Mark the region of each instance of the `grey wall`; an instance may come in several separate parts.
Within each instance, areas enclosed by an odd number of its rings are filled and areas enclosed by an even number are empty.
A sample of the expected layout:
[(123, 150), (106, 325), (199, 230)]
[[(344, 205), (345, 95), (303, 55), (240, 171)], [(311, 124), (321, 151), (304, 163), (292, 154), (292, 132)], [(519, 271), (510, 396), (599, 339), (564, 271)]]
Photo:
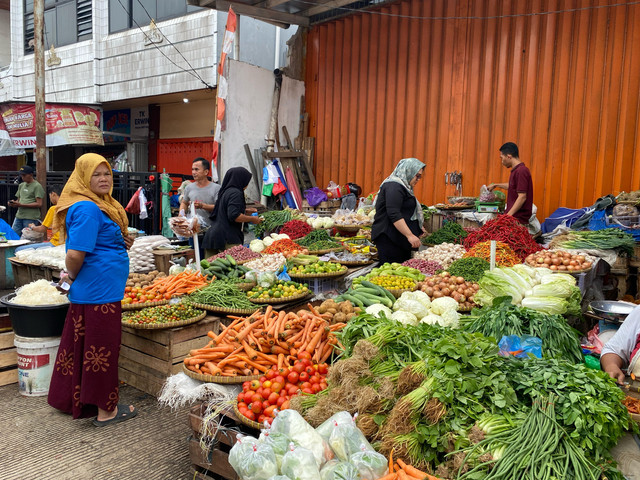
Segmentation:
[(0, 67), (9, 65), (11, 58), (11, 29), (10, 14), (8, 10), (0, 10)]

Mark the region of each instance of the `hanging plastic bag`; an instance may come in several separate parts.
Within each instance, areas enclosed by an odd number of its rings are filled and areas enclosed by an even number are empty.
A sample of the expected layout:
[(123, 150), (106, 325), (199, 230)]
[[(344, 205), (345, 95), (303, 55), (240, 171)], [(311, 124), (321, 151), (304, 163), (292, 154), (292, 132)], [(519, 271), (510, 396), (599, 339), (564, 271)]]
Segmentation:
[(320, 480), (360, 480), (360, 474), (357, 467), (350, 463), (333, 459), (324, 466), (323, 467), (320, 472)]
[(244, 480), (268, 480), (279, 473), (276, 459), (272, 447), (264, 443), (259, 443), (254, 437), (241, 437), (231, 450), (228, 458), (230, 464), (238, 475)]
[(313, 453), (308, 449), (301, 447), (297, 447), (291, 442), (289, 451), (283, 456), (281, 473), (290, 477), (296, 480), (318, 480), (320, 477), (319, 467)]
[(29, 227), (27, 227), (22, 229), (22, 232), (21, 239), (26, 240), (37, 242), (42, 242), (44, 238), (44, 233), (36, 231)]
[(306, 190), (304, 194), (306, 200), (311, 207), (315, 207), (321, 203), (328, 200), (326, 193), (317, 187), (313, 187), (313, 188)]
[(287, 189), (284, 185), (280, 179), (278, 179), (278, 182), (273, 185), (272, 195), (278, 195), (287, 191)]
[(332, 459), (334, 455), (331, 449), (325, 441), (304, 419), (296, 410), (287, 409), (279, 413), (271, 424), (271, 432), (277, 432), (286, 434), (297, 444), (311, 451), (316, 459), (317, 467), (321, 466), (328, 460)]
[(291, 279), (287, 272), (287, 268), (284, 264), (282, 272), (277, 275), (278, 280), (285, 281), (290, 281)]
[(282, 460), (284, 455), (288, 452), (292, 441), (286, 434), (278, 432), (272, 432), (270, 427), (267, 423), (264, 429), (262, 429), (261, 434), (258, 440), (260, 443), (264, 443), (270, 446), (274, 451), (279, 471), (281, 468)]
[(140, 204), (140, 194), (143, 187), (139, 187), (133, 195), (125, 208), (125, 211), (131, 214), (137, 215), (141, 213)]
[(386, 457), (372, 450), (368, 450), (363, 446), (362, 450), (352, 455), (349, 460), (359, 471), (361, 480), (376, 480), (388, 473), (388, 463)]
[(521, 337), (514, 335), (510, 335), (508, 336), (503, 336), (498, 345), (500, 349), (499, 354), (506, 357), (510, 356), (514, 356), (517, 358), (529, 358), (529, 354), (533, 354), (536, 358), (542, 358), (542, 340), (537, 337), (525, 335)]

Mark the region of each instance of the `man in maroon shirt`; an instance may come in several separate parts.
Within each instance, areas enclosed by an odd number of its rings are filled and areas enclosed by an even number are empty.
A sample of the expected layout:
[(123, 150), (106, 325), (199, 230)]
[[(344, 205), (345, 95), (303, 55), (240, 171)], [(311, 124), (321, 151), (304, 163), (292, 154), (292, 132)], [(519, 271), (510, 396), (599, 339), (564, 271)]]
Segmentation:
[(507, 142), (499, 148), (502, 165), (511, 169), (511, 171), (508, 183), (493, 183), (487, 186), (490, 191), (496, 188), (506, 189), (507, 193), (506, 214), (512, 216), (525, 225), (528, 225), (532, 216), (533, 198), (533, 188), (531, 175), (530, 171), (519, 158), (519, 153), (517, 145), (512, 142)]

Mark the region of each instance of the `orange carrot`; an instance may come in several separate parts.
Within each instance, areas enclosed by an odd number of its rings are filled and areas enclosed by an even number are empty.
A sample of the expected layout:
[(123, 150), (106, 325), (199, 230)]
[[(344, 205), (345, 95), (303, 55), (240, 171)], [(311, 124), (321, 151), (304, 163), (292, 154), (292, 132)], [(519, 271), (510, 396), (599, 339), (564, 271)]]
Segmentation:
[(243, 340), (250, 332), (264, 321), (264, 317), (263, 317), (250, 324), (241, 331), (236, 337), (239, 340)]
[(205, 365), (212, 375), (218, 375), (222, 373), (222, 370), (211, 362), (207, 362), (203, 365)]
[(316, 317), (320, 317), (320, 315), (316, 309), (309, 303), (307, 305), (309, 309)]
[(422, 479), (438, 479), (430, 475), (425, 472), (423, 472), (412, 466), (407, 464), (400, 459), (396, 459), (398, 463), (401, 467), (408, 475)]
[(396, 480), (399, 474), (392, 472), (378, 479), (379, 480)]
[(281, 353), (279, 354), (278, 355), (278, 359), (277, 366), (278, 370), (282, 369), (284, 366), (285, 355)]
[(315, 350), (323, 335), (326, 333), (322, 324), (319, 327), (309, 342), (305, 349), (308, 353), (313, 353)]
[(397, 473), (398, 477), (399, 480), (410, 480), (408, 476), (404, 470), (400, 469)]
[(278, 364), (278, 360), (277, 356), (272, 355), (268, 355), (260, 352), (256, 352), (259, 358), (263, 359), (270, 364), (276, 365)]
[(389, 468), (388, 466), (389, 472), (393, 472), (393, 463), (394, 465), (393, 458), (394, 449), (393, 447), (389, 455)]

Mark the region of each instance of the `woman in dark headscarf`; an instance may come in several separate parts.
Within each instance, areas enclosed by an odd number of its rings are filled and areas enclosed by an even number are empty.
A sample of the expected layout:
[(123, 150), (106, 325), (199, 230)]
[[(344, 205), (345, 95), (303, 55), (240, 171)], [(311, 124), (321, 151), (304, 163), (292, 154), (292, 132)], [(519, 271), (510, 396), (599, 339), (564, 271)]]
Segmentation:
[(396, 262), (401, 263), (411, 258), (411, 252), (418, 249), (421, 243), (419, 237), (423, 232), (423, 215), (421, 206), (414, 194), (413, 188), (420, 179), (425, 167), (424, 163), (415, 158), (406, 158), (401, 160), (388, 178), (382, 183), (376, 199), (376, 212), (372, 228), (372, 239), (376, 245), (380, 262)]
[(212, 224), (205, 234), (203, 244), (205, 251), (205, 256), (208, 257), (220, 251), (235, 245), (242, 244), (244, 240), (242, 229), (242, 224), (248, 222), (257, 224), (262, 222), (262, 217), (247, 215), (244, 193), (253, 175), (243, 167), (233, 167), (226, 172), (221, 188), (218, 194), (218, 199), (210, 216)]

